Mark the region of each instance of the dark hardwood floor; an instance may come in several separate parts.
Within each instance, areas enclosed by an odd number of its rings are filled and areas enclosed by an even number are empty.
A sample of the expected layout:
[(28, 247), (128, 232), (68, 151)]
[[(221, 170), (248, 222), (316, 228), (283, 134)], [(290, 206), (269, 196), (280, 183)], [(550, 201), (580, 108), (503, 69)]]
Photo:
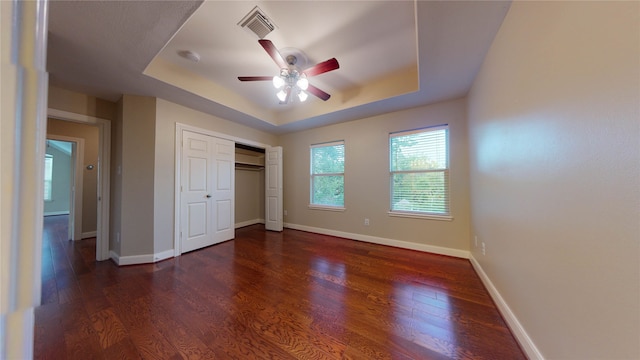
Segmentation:
[(36, 309), (35, 332), (35, 358), (42, 359), (363, 359), (525, 359), (523, 354), (472, 267), (469, 261), (292, 230), (279, 233), (267, 232), (259, 225), (237, 229), (236, 239), (155, 264), (118, 267), (110, 261), (95, 262), (95, 239), (72, 242), (67, 240), (67, 216), (46, 217), (43, 245), (42, 305)]

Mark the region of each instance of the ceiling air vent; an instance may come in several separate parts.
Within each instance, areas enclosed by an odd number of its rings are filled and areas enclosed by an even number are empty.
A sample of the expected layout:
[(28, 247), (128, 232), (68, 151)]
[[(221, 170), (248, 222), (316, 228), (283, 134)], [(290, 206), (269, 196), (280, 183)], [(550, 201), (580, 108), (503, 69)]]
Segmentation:
[(256, 6), (238, 23), (241, 27), (245, 29), (250, 31), (256, 35), (261, 39), (274, 30), (276, 27), (273, 23), (260, 8)]

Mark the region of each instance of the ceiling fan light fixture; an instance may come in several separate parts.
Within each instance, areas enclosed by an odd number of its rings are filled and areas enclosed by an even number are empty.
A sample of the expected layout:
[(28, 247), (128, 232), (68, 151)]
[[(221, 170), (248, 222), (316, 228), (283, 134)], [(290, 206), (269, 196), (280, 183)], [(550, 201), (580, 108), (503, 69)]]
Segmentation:
[(274, 76), (272, 82), (274, 87), (277, 89), (282, 88), (280, 87), (284, 86), (285, 82), (283, 78), (279, 76)]
[(304, 75), (298, 79), (296, 83), (297, 87), (301, 89), (302, 90), (307, 90), (309, 83), (309, 82), (305, 76)]
[(280, 100), (280, 104), (287, 104), (292, 102), (292, 95), (297, 95), (300, 102), (304, 102), (308, 97), (309, 93), (326, 102), (332, 96), (322, 90), (309, 84), (308, 77), (322, 74), (339, 68), (339, 64), (337, 60), (333, 58), (309, 67), (303, 67), (304, 71), (297, 65), (298, 61), (296, 54), (287, 54), (286, 61), (282, 54), (270, 40), (260, 39), (259, 43), (280, 69), (280, 75), (275, 77), (267, 76), (238, 76), (239, 81), (271, 81), (277, 91), (276, 96)]

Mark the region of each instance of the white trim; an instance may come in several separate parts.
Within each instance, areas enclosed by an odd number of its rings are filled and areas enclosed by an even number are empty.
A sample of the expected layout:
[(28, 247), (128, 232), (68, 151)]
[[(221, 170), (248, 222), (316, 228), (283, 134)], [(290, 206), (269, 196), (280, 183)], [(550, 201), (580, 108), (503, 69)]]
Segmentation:
[(157, 262), (165, 260), (173, 257), (174, 255), (174, 251), (173, 249), (169, 249), (158, 253), (155, 253), (153, 257), (153, 262)]
[(168, 259), (173, 257), (174, 252), (173, 248), (168, 250), (153, 254), (149, 254), (128, 256), (120, 256), (113, 251), (110, 251), (110, 258), (119, 266), (133, 265), (154, 263)]
[(491, 297), (496, 304), (500, 312), (505, 319), (509, 327), (529, 359), (535, 360), (539, 359), (544, 360), (544, 357), (538, 349), (504, 299), (494, 285), (477, 260), (476, 260), (471, 253), (469, 259), (473, 267), (488, 291)]
[(233, 136), (189, 125), (183, 123), (175, 122), (175, 145), (174, 152), (175, 156), (174, 161), (175, 166), (174, 171), (174, 182), (175, 186), (174, 191), (174, 243), (173, 256), (179, 256), (182, 254), (181, 247), (181, 223), (180, 219), (181, 207), (181, 176), (182, 140), (182, 131), (188, 131), (215, 137), (232, 141), (243, 144), (265, 149), (271, 147), (269, 145)]
[(45, 212), (44, 215), (45, 217), (48, 216), (67, 215), (69, 215), (69, 211), (55, 211), (51, 212)]
[(118, 257), (118, 261), (117, 262), (119, 266), (132, 265), (141, 264), (154, 263), (154, 255), (152, 254), (146, 254), (144, 255), (121, 256)]
[(0, 1), (1, 63), (0, 101), (2, 105), (0, 110), (2, 126), (2, 153), (0, 157), (2, 172), (0, 179), (1, 196), (0, 207), (0, 274), (0, 358), (15, 359), (33, 359), (34, 339), (34, 309), (41, 304), (43, 219), (44, 209), (44, 169), (47, 95), (48, 91), (48, 75), (46, 68), (48, 5), (47, 0), (27, 1), (8, 1)]
[(176, 130), (185, 130), (202, 134), (215, 137), (232, 141), (246, 145), (249, 145), (258, 148), (266, 149), (271, 146), (271, 145), (249, 140), (234, 136), (205, 129), (190, 125), (176, 122)]
[[(3, 341), (10, 339), (34, 339), (35, 317), (35, 307), (27, 307), (29, 308), (19, 309), (2, 316), (3, 318), (0, 327), (3, 337)], [(15, 340), (10, 343), (0, 345), (6, 345), (6, 350), (0, 346), (0, 355), (7, 356), (6, 359), (33, 359), (33, 343), (21, 342)], [(15, 354), (20, 354), (19, 357), (14, 357)]]
[(251, 219), (253, 220), (242, 221), (244, 222), (235, 223), (235, 229), (252, 225), (257, 224), (263, 224), (265, 223), (265, 219)]
[(94, 125), (99, 128), (98, 170), (99, 174), (98, 179), (98, 195), (96, 249), (96, 260), (101, 261), (110, 258), (109, 245), (109, 237), (110, 223), (109, 219), (110, 211), (110, 166), (111, 144), (111, 121), (106, 119), (49, 108), (47, 111), (47, 117), (62, 120)]
[(113, 251), (111, 251), (109, 252), (110, 256), (110, 260), (111, 258), (115, 263), (116, 265), (120, 265), (119, 255)]
[(81, 239), (83, 239), (95, 237), (97, 236), (97, 231), (92, 231), (88, 232), (83, 232), (81, 235)]
[(449, 215), (445, 215), (423, 214), (406, 212), (392, 211), (388, 211), (388, 215), (392, 217), (412, 218), (421, 219), (435, 220), (444, 221), (452, 221), (453, 217)]
[(49, 117), (57, 119), (85, 123), (89, 123), (94, 124), (98, 121), (102, 120), (103, 121), (110, 121), (108, 120), (95, 117), (87, 115), (76, 113), (66, 111), (52, 108), (48, 108), (47, 115)]
[(343, 212), (347, 209), (344, 207), (338, 206), (318, 205), (314, 204), (310, 204), (309, 203), (308, 208), (314, 210), (332, 211), (339, 212)]
[(345, 141), (343, 140), (337, 140), (335, 141), (328, 141), (330, 142), (312, 144), (310, 145), (310, 149), (315, 148), (326, 147), (343, 145), (344, 146), (345, 145)]
[(360, 241), (383, 245), (431, 253), (467, 259), (471, 256), (469, 251), (430, 245), (414, 243), (400, 240), (377, 237), (367, 235), (343, 232), (329, 229), (312, 227), (308, 226), (288, 223), (284, 223), (284, 227), (292, 229), (299, 230), (321, 234), (335, 236)]

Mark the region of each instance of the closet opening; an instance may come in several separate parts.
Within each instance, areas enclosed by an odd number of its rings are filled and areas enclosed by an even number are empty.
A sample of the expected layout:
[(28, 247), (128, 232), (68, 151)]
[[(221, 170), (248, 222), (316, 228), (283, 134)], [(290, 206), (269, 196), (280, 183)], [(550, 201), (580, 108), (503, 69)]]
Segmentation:
[(239, 143), (235, 143), (235, 228), (243, 227), (256, 224), (265, 224), (265, 149)]

